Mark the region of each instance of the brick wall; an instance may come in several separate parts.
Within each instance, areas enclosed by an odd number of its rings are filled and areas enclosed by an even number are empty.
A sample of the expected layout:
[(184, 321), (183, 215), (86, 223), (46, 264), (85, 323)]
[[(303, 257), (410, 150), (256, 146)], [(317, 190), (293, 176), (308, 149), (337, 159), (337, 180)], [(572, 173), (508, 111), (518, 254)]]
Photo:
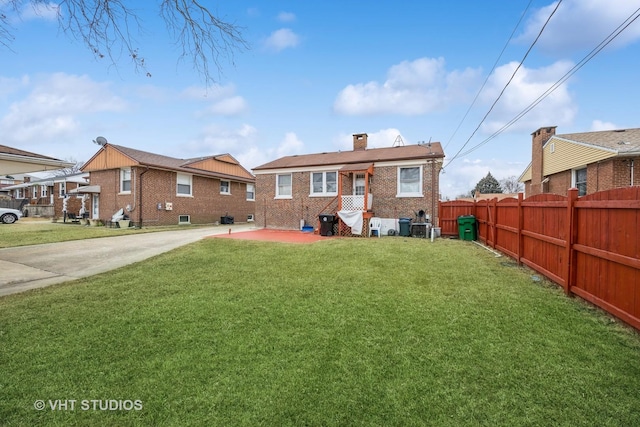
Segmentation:
[[(256, 176), (256, 225), (263, 227), (281, 229), (299, 229), (301, 218), (310, 225), (317, 226), (318, 215), (322, 213), (334, 213), (337, 208), (338, 202), (335, 196), (325, 197), (309, 197), (311, 172), (293, 172), (292, 177), (292, 199), (275, 199), (276, 174), (261, 174)], [(423, 210), (431, 217), (432, 222), (437, 225), (438, 211), (440, 162), (434, 162), (423, 165), (423, 191), (424, 197), (396, 197), (397, 191), (397, 166), (376, 167), (371, 180), (370, 192), (373, 196), (372, 210), (375, 216), (385, 218), (414, 217), (416, 211)], [(353, 191), (353, 173), (343, 177), (343, 184), (342, 189), (343, 195), (351, 195)]]
[[(235, 222), (246, 222), (248, 214), (255, 214), (255, 201), (246, 201), (246, 183), (231, 181), (230, 195), (220, 194), (220, 179), (192, 176), (192, 197), (184, 197), (176, 195), (177, 179), (176, 172), (141, 168), (132, 168), (132, 191), (127, 194), (120, 194), (120, 169), (91, 172), (91, 185), (100, 185), (100, 219), (109, 220), (114, 213), (123, 208), (134, 223), (139, 223), (141, 216), (143, 225), (170, 225), (177, 224), (179, 215), (189, 215), (191, 224), (206, 224), (219, 222), (221, 216), (229, 215), (234, 217)], [(172, 205), (172, 210), (166, 210), (167, 202)], [(142, 200), (140, 196), (140, 180), (142, 180)]]
[(543, 192), (542, 181), (544, 179), (542, 171), (543, 161), (543, 146), (551, 137), (555, 135), (556, 127), (546, 127), (536, 130), (532, 135), (532, 152), (531, 175), (531, 182), (526, 193), (528, 197)]

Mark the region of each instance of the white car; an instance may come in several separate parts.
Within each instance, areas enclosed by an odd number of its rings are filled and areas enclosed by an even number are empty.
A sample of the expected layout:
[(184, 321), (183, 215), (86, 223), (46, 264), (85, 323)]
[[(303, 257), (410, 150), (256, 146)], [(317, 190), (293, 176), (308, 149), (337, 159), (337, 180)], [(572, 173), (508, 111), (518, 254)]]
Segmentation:
[(22, 212), (18, 210), (14, 209), (6, 208), (0, 208), (0, 222), (4, 223), (5, 224), (10, 224), (14, 223), (19, 220), (18, 219), (22, 217)]

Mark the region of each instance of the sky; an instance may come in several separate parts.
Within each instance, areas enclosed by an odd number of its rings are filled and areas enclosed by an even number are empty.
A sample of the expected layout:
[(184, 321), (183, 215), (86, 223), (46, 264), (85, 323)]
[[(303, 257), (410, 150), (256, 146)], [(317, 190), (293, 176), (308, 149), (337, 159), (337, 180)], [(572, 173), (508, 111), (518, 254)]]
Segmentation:
[[(114, 144), (183, 159), (229, 153), (249, 169), (283, 156), (352, 149), (352, 134), (368, 133), (370, 148), (433, 141), (441, 142), (446, 156), (440, 179), (441, 198), (452, 199), (471, 190), (489, 171), (498, 180), (520, 175), (531, 161), (531, 133), (541, 127), (557, 126), (557, 134), (639, 127), (640, 18), (632, 23), (590, 60), (586, 57), (640, 8), (640, 0), (563, 0), (560, 4), (544, 0), (461, 0), (448, 2), (420, 0), (342, 1), (306, 2), (269, 0), (212, 2), (211, 11), (222, 19), (240, 26), (249, 48), (234, 51), (233, 58), (221, 58), (221, 72), (214, 70), (215, 84), (208, 84), (188, 60), (180, 58), (181, 50), (167, 29), (154, 2), (128, 2), (140, 18), (140, 29), (131, 29), (134, 42), (148, 69), (138, 71), (127, 57), (114, 51), (115, 64), (107, 58), (97, 59), (82, 43), (60, 29), (53, 9), (26, 7), (16, 13), (6, 9), (7, 0), (0, 0), (0, 11), (5, 7), (12, 39), (0, 38), (0, 144), (68, 160), (87, 161), (100, 149), (92, 141), (101, 135)], [(526, 114), (521, 114), (555, 84), (555, 89)]]

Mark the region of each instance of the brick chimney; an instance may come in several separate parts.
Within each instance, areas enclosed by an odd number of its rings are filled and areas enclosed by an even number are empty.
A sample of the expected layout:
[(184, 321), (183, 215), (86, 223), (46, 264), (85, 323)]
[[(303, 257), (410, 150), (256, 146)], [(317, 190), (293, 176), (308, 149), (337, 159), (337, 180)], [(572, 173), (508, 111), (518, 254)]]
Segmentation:
[(353, 137), (353, 150), (356, 151), (366, 150), (367, 146), (367, 143), (368, 135), (365, 133), (361, 134), (354, 134)]
[(556, 134), (556, 126), (552, 126), (550, 127), (544, 127), (539, 129), (532, 133), (532, 152), (531, 175), (531, 195), (543, 193), (543, 148), (545, 144), (550, 138)]

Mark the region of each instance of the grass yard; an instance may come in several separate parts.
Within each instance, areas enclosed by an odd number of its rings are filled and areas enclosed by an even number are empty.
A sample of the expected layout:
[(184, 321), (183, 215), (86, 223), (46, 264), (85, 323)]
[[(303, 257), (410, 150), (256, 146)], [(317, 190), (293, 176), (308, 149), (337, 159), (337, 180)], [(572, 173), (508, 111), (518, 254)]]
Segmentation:
[[(640, 335), (579, 300), (565, 297), (558, 287), (532, 280), (531, 273), (468, 242), (401, 238), (365, 239), (351, 238), (301, 245), (219, 239), (208, 239), (107, 274), (0, 299), (0, 424), (11, 426), (55, 425), (102, 426), (260, 426), (640, 426)], [(122, 407), (139, 400), (140, 409), (99, 410), (111, 400)], [(57, 400), (67, 400), (67, 410), (51, 410)], [(46, 408), (35, 410), (40, 399)]]
[(126, 229), (103, 227), (105, 226), (84, 226), (77, 224), (59, 222), (55, 223), (44, 220), (28, 218), (24, 218), (11, 225), (0, 224), (0, 248), (59, 242), (92, 238), (114, 236), (125, 234), (144, 233), (158, 231), (168, 231), (174, 229), (181, 229), (198, 226), (178, 226), (146, 227), (140, 229), (132, 227)]

